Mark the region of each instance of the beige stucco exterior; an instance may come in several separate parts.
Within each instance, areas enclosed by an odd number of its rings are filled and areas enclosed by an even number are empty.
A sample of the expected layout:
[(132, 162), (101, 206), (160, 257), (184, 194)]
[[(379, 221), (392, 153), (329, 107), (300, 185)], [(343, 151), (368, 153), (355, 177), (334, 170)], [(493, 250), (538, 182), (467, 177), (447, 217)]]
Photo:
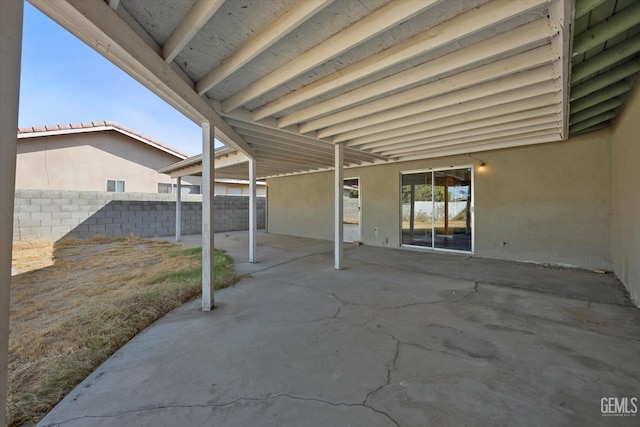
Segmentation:
[[(250, 195), (248, 180), (246, 183), (242, 182), (220, 182), (216, 180), (214, 188), (215, 195), (239, 195), (248, 196)], [(256, 184), (256, 196), (266, 196), (266, 186), (264, 183)]]
[[(100, 131), (20, 138), (18, 146), (16, 181), (16, 189), (68, 190), (77, 191), (106, 191), (107, 180), (125, 180), (125, 192), (158, 193), (158, 183), (176, 183), (167, 175), (158, 173), (156, 169), (175, 162), (181, 158), (113, 130)], [(201, 177), (187, 177), (182, 180), (184, 184), (201, 185)]]
[[(611, 132), (607, 130), (572, 138), (567, 141), (476, 153), (472, 156), (487, 163), (485, 171), (474, 170), (475, 254), (482, 257), (570, 265), (588, 268), (612, 269), (611, 246)], [(366, 245), (400, 247), (400, 172), (455, 166), (478, 166), (479, 162), (465, 155), (346, 169), (344, 176), (361, 178), (362, 242)], [(333, 239), (333, 172), (324, 172), (269, 179), (268, 228), (270, 232), (326, 239)]]
[(636, 84), (635, 88), (628, 98), (626, 104), (614, 125), (612, 135), (612, 165), (613, 175), (612, 190), (613, 211), (612, 231), (612, 251), (615, 273), (626, 285), (634, 301), (640, 304), (640, 161), (640, 85)]

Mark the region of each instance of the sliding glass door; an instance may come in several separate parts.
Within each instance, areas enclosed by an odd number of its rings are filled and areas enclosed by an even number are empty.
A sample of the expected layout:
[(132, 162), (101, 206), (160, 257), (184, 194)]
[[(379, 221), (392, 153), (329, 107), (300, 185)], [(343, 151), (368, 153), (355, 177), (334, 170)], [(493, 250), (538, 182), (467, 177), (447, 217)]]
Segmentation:
[(439, 249), (472, 252), (472, 187), (472, 168), (458, 168), (434, 171), (402, 173), (402, 245), (424, 247)]
[(422, 173), (408, 174), (402, 175), (402, 245), (408, 245), (423, 246), (432, 247), (433, 218), (432, 175), (431, 171)]

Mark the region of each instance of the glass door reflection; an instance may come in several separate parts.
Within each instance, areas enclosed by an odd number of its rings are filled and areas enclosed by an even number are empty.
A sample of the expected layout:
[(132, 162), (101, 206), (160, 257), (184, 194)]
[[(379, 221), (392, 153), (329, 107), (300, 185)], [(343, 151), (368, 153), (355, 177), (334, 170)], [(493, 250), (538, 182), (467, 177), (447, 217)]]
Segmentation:
[(408, 174), (402, 176), (402, 243), (408, 245), (415, 245), (429, 247), (433, 247), (433, 213), (432, 182), (433, 178), (431, 172)]
[(435, 232), (434, 247), (439, 248), (466, 251), (471, 251), (471, 218), (470, 214), (471, 198), (471, 168), (455, 169), (434, 172), (434, 196), (435, 200), (434, 209), (434, 226)]
[(402, 245), (417, 246), (460, 251), (472, 251), (471, 189), (472, 173), (471, 167), (446, 170), (402, 174)]

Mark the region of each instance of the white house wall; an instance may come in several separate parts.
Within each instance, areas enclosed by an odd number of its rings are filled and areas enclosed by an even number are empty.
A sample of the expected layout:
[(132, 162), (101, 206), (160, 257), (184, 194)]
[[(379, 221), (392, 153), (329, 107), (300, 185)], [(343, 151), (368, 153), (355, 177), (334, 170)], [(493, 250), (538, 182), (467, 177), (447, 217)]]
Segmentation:
[(640, 305), (640, 166), (637, 161), (640, 157), (640, 87), (637, 83), (635, 89), (628, 97), (626, 104), (613, 129), (612, 144), (613, 196), (613, 231), (612, 238), (613, 260), (616, 274), (626, 285), (636, 303)]
[[(23, 189), (90, 191), (106, 191), (106, 180), (125, 180), (125, 192), (158, 193), (158, 183), (176, 183), (168, 175), (155, 172), (161, 167), (175, 162), (177, 158), (167, 153), (154, 149), (114, 131), (107, 131), (26, 138), (19, 139), (16, 178), (16, 189)], [(201, 177), (188, 177), (183, 180), (184, 185), (201, 185)]]
[[(472, 156), (487, 163), (486, 171), (475, 170), (475, 255), (482, 257), (571, 265), (589, 268), (611, 269), (611, 199), (610, 132), (605, 131), (572, 138), (568, 141), (477, 153)], [(400, 172), (480, 163), (465, 155), (458, 155), (424, 160), (346, 169), (345, 176), (361, 178), (362, 242), (368, 246), (400, 247)], [(333, 235), (333, 171), (269, 179), (268, 232), (331, 240)], [(377, 239), (374, 230), (378, 227)]]

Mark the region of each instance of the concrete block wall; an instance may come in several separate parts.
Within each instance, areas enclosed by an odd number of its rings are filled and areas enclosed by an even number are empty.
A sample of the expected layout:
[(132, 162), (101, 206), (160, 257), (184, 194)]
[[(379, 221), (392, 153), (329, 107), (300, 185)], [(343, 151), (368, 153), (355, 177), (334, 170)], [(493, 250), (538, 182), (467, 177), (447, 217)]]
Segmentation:
[[(120, 236), (133, 234), (145, 237), (168, 236), (175, 234), (175, 195), (167, 194), (90, 192), (37, 190), (16, 190), (15, 199), (13, 239), (17, 241), (44, 239), (56, 240), (66, 236), (81, 238), (91, 237), (95, 235)], [(224, 196), (215, 196), (215, 231), (230, 231), (248, 229), (248, 196)], [(201, 230), (201, 195), (182, 195), (182, 235), (199, 234)], [(266, 200), (262, 197), (258, 197), (258, 228), (264, 228)]]
[[(244, 196), (215, 195), (215, 231), (224, 231), (249, 230), (249, 196)], [(266, 198), (262, 197), (257, 197), (257, 229), (265, 229)]]

